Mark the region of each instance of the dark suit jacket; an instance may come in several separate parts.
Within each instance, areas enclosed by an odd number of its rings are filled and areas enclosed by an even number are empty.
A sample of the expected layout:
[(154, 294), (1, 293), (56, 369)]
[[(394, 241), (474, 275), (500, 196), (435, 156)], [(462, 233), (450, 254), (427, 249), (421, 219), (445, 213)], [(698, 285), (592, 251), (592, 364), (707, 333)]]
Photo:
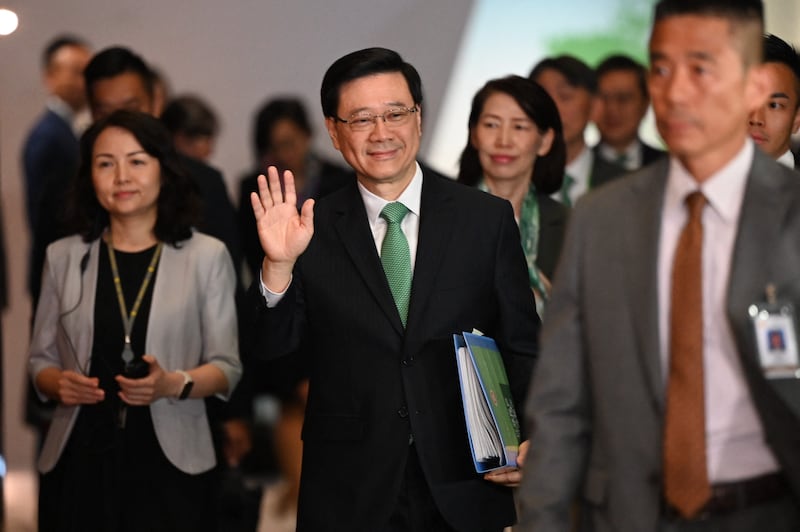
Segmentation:
[(539, 237), (537, 255), (537, 266), (551, 282), (560, 255), (569, 215), (570, 209), (561, 203), (544, 194), (538, 194), (539, 216)]
[[(67, 182), (77, 170), (79, 157), (79, 142), (69, 123), (48, 108), (40, 118), (30, 132), (23, 149), (23, 162), (25, 177), (26, 203), (29, 227), (35, 228), (41, 202), (48, 191), (46, 184), (51, 178)], [(58, 197), (59, 201), (63, 201), (63, 197)]]
[(250, 291), (261, 356), (276, 356), (295, 350), (302, 338), (310, 344), (310, 388), (303, 435), (304, 444), (298, 530), (375, 531), (385, 524), (394, 508), (405, 471), (410, 433), (436, 504), (446, 520), (458, 531), (498, 530), (516, 519), (510, 489), (487, 482), (475, 472), (467, 439), (451, 334), (476, 328), (496, 338), (503, 354), (515, 401), (523, 400), (537, 349), (538, 319), (510, 203), (426, 171), (422, 191), (418, 246), (407, 327), (404, 332), (369, 227), (363, 202), (354, 183), (320, 200), (315, 207), (315, 233), (309, 246), (297, 263), (289, 290), (275, 308), (267, 309), (256, 283)]
[(592, 190), (613, 180), (627, 173), (629, 171), (615, 163), (607, 161), (596, 152), (594, 152), (592, 168), (590, 174), (589, 189)]
[(221, 240), (226, 246), (231, 257), (238, 277), (242, 258), (241, 244), (236, 219), (236, 213), (230, 200), (223, 176), (220, 171), (199, 160), (180, 154), (179, 155), (181, 162), (198, 188), (202, 202), (202, 217), (198, 229), (202, 232)]
[(666, 151), (653, 147), (647, 144), (640, 140), (640, 143), (642, 147), (642, 166), (646, 166), (667, 155)]
[[(665, 401), (660, 356), (658, 320), (657, 268), (661, 215), (669, 161), (665, 158), (584, 198), (573, 211), (542, 334), (542, 352), (526, 407), (527, 420), (534, 428), (519, 496), (522, 522), (515, 530), (543, 532), (567, 529), (569, 503), (581, 492), (596, 531), (656, 531), (661, 507), (662, 430)], [(800, 182), (793, 171), (778, 164), (756, 149), (746, 188), (732, 260), (726, 308), (749, 389), (762, 422), (767, 440), (800, 503), (800, 381), (767, 381), (760, 370), (753, 327), (748, 318), (748, 305), (765, 299), (765, 286), (772, 281), (777, 286), (777, 296), (800, 304)]]

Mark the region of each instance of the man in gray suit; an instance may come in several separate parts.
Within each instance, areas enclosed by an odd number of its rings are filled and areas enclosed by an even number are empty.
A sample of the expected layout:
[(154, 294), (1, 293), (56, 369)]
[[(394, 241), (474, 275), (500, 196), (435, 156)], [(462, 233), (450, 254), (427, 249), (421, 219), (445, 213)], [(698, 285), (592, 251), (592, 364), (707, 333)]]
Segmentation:
[[(760, 0), (663, 0), (657, 4), (651, 40), (649, 86), (659, 130), (671, 155), (580, 200), (572, 216), (541, 337), (542, 350), (525, 409), (532, 430), (519, 497), (521, 522), (514, 531), (567, 531), (575, 499), (579, 499), (583, 523), (598, 531), (706, 531), (800, 530), (800, 422), (797, 405), (800, 380), (767, 378), (760, 359), (771, 348), (757, 336), (748, 312), (752, 304), (766, 306), (766, 287), (773, 287), (776, 301), (800, 303), (800, 183), (795, 174), (758, 151), (747, 135), (746, 116), (766, 99), (760, 40), (763, 29), (763, 7)], [(779, 340), (793, 332), (792, 320), (783, 320)]]

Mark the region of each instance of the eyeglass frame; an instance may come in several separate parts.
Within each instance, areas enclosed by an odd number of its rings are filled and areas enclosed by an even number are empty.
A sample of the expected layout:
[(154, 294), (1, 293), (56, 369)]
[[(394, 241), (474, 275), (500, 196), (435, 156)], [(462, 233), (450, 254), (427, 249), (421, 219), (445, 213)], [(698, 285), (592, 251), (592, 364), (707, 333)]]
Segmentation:
[[(353, 122), (358, 112), (351, 114), (348, 119), (343, 119), (336, 115), (332, 117), (338, 122), (346, 124), (354, 131), (365, 131), (377, 125), (378, 118), (381, 118), (386, 126), (391, 128), (401, 126), (402, 124), (395, 124), (387, 121), (386, 115), (400, 111), (407, 113), (405, 116), (409, 116), (420, 111), (419, 106), (415, 104), (413, 107), (397, 107), (389, 109), (384, 112), (379, 114), (369, 113), (368, 118), (371, 124), (362, 130), (357, 129), (353, 129)], [(358, 119), (367, 119), (367, 115), (366, 115)]]

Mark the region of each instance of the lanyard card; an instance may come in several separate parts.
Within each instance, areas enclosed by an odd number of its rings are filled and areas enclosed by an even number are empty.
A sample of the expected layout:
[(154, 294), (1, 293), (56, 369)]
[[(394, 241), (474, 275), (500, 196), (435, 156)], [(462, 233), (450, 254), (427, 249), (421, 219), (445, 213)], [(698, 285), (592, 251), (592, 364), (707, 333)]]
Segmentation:
[(763, 372), (767, 378), (795, 378), (800, 379), (800, 360), (798, 356), (798, 351), (796, 323), (794, 305), (789, 301), (776, 300), (774, 285), (767, 285), (767, 302), (755, 303), (751, 305), (748, 310), (755, 331), (760, 364)]

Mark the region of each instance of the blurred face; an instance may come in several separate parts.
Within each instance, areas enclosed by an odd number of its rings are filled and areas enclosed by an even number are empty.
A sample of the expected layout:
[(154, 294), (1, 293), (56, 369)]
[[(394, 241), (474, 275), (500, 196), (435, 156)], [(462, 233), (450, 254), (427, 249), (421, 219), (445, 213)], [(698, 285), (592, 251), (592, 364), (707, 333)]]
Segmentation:
[(600, 132), (602, 141), (614, 148), (621, 151), (628, 147), (638, 136), (639, 126), (646, 112), (649, 103), (646, 95), (642, 93), (636, 73), (624, 70), (614, 70), (606, 73), (598, 81), (597, 117), (596, 124)]
[(79, 111), (86, 106), (86, 96), (84, 84), (83, 72), (92, 55), (87, 48), (80, 46), (69, 46), (61, 46), (53, 55), (45, 72), (45, 83), (49, 92), (64, 101), (75, 111)]
[(309, 150), (311, 140), (310, 136), (293, 121), (288, 119), (279, 119), (274, 125), (271, 132), (271, 144), (269, 154), (270, 164), (274, 164), (283, 169), (300, 170), (304, 168)]
[(650, 43), (651, 70), (649, 77), (650, 92), (659, 132), (672, 153), (676, 155), (698, 180), (703, 180), (726, 164), (742, 147), (746, 137), (748, 113), (763, 101), (764, 96), (755, 74), (756, 67), (745, 69), (741, 53), (735, 39), (739, 38), (726, 19), (710, 16), (669, 16), (655, 24)]
[[(379, 117), (368, 129), (354, 132), (349, 125), (330, 118), (326, 119), (326, 126), (335, 148), (341, 152), (345, 159), (354, 169), (360, 182), (370, 191), (386, 199), (393, 200), (402, 192), (413, 177), (416, 167), (416, 156), (419, 150), (421, 135), (421, 112), (410, 113), (402, 123), (388, 125)], [(401, 73), (393, 72), (366, 76), (346, 83), (341, 87), (337, 116), (345, 120), (357, 113), (382, 114), (391, 109), (415, 107), (407, 82)]]
[(758, 108), (750, 114), (748, 123), (750, 136), (763, 151), (774, 158), (778, 158), (789, 150), (791, 135), (797, 132), (800, 127), (800, 110), (795, 76), (789, 67), (782, 63), (768, 62), (763, 65), (768, 95), (768, 99), (766, 103)]
[(535, 80), (544, 88), (555, 102), (562, 122), (565, 142), (569, 146), (583, 143), (583, 137), (584, 131), (590, 119), (593, 109), (593, 96), (587, 89), (570, 85), (567, 79), (560, 73), (553, 69), (546, 69), (539, 74)]
[(477, 151), (485, 179), (491, 184), (501, 181), (530, 183), (536, 158), (549, 152), (554, 135), (552, 129), (542, 134), (534, 123), (511, 96), (505, 93), (495, 92), (487, 98), (477, 124), (471, 131), (471, 143)]
[(179, 133), (175, 135), (174, 140), (175, 147), (178, 152), (198, 160), (204, 161), (208, 161), (214, 151), (215, 141), (214, 137), (204, 135), (198, 136), (190, 136)]
[(159, 160), (145, 152), (134, 136), (124, 128), (110, 127), (100, 133), (94, 144), (92, 166), (92, 179), (99, 203), (109, 214), (112, 221), (117, 220), (142, 218), (150, 220), (155, 224), (157, 213), (157, 204), (160, 188), (160, 165)]
[(153, 101), (145, 86), (144, 82), (138, 74), (133, 72), (125, 72), (116, 76), (96, 81), (91, 88), (92, 96), (90, 103), (93, 120), (96, 121), (120, 109), (143, 112), (152, 115), (154, 112)]

